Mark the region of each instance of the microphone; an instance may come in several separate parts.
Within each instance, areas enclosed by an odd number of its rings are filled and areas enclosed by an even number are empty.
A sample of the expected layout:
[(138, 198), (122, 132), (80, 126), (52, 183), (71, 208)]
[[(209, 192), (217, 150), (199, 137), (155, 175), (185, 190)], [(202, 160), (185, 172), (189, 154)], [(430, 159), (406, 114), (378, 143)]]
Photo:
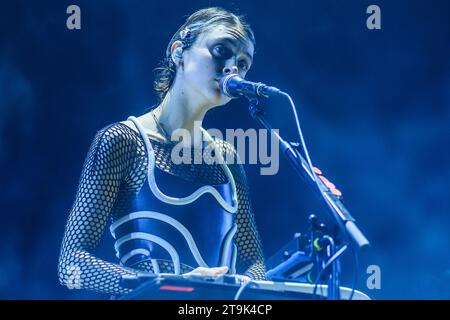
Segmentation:
[(238, 98), (242, 96), (249, 98), (254, 98), (263, 97), (267, 98), (271, 96), (276, 96), (285, 94), (284, 92), (274, 87), (268, 86), (262, 83), (258, 83), (245, 80), (237, 74), (230, 74), (225, 76), (219, 81), (219, 85), (220, 89), (223, 93), (229, 97), (234, 98)]

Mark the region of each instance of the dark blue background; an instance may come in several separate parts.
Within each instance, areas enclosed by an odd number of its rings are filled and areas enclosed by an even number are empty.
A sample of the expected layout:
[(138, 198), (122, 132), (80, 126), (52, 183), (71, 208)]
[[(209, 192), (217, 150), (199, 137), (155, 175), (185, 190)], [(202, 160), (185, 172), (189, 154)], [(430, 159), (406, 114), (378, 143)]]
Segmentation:
[[(449, 189), (450, 167), (450, 5), (448, 1), (331, 1), (279, 1), (268, 2), (234, 1), (11, 1), (2, 3), (0, 25), (0, 128), (1, 132), (0, 165), (1, 190), (0, 255), (0, 298), (57, 299), (104, 297), (92, 293), (69, 290), (59, 285), (57, 274), (57, 258), (67, 216), (73, 202), (83, 162), (96, 131), (109, 124), (140, 113), (156, 101), (152, 91), (153, 73), (172, 35), (183, 22), (185, 16), (205, 6), (219, 5), (245, 13), (256, 34), (257, 50), (253, 68), (247, 78), (273, 84), (291, 93), (297, 104), (305, 136), (313, 161), (344, 193), (346, 205), (372, 243), (372, 249), (362, 256), (358, 288), (375, 298), (450, 298), (450, 263), (449, 259), (450, 203)], [(296, 181), (286, 162), (282, 159), (279, 175), (259, 176), (259, 166), (246, 166), (255, 210), (266, 256), (270, 256), (297, 232), (305, 230), (307, 214), (315, 213), (323, 217), (324, 213), (302, 182)], [(245, 101), (234, 101), (227, 106), (207, 115), (206, 127), (248, 128), (257, 126), (247, 113)], [(287, 136), (293, 136), (293, 118), (288, 106), (279, 106), (270, 119)], [(82, 30), (70, 32), (66, 27), (66, 7), (71, 4), (80, 5), (82, 14)], [(369, 31), (366, 27), (366, 8), (371, 4), (380, 5), (382, 15), (382, 30)], [(381, 266), (381, 290), (367, 290), (365, 269), (372, 264)], [(352, 266), (348, 255), (344, 260), (343, 283), (350, 286)]]

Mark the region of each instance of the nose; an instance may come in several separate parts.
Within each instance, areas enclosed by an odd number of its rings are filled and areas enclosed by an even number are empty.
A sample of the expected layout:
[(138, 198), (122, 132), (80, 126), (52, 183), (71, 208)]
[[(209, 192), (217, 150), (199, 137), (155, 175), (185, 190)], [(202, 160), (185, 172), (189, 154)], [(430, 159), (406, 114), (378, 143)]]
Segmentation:
[(223, 74), (226, 75), (233, 74), (237, 74), (238, 72), (238, 68), (236, 66), (228, 67), (228, 66), (223, 68)]

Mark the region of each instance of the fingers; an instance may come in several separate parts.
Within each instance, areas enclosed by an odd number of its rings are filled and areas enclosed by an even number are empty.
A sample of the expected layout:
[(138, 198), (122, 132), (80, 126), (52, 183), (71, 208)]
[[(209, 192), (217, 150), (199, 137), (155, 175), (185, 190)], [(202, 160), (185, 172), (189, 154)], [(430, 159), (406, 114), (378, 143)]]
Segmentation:
[(235, 277), (238, 281), (240, 284), (244, 284), (252, 280), (251, 278), (245, 275), (235, 275)]
[(205, 270), (212, 275), (219, 275), (224, 274), (228, 272), (228, 267), (226, 266), (222, 267), (208, 268)]
[(199, 267), (185, 274), (186, 275), (193, 275), (212, 276), (218, 276), (224, 274), (228, 272), (228, 267), (226, 266), (222, 267), (217, 267), (211, 268)]

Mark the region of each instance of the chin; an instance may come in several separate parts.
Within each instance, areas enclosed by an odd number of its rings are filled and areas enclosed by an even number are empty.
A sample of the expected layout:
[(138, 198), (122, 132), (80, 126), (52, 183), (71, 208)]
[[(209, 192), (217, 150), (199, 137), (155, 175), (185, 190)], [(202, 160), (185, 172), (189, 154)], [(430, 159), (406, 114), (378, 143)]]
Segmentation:
[(216, 106), (223, 106), (230, 102), (232, 100), (228, 97), (224, 97), (224, 95), (218, 102)]
[(226, 104), (231, 101), (231, 98), (225, 95), (217, 88), (217, 87), (210, 91), (210, 94), (208, 94), (208, 101), (209, 101), (212, 108), (225, 105)]

